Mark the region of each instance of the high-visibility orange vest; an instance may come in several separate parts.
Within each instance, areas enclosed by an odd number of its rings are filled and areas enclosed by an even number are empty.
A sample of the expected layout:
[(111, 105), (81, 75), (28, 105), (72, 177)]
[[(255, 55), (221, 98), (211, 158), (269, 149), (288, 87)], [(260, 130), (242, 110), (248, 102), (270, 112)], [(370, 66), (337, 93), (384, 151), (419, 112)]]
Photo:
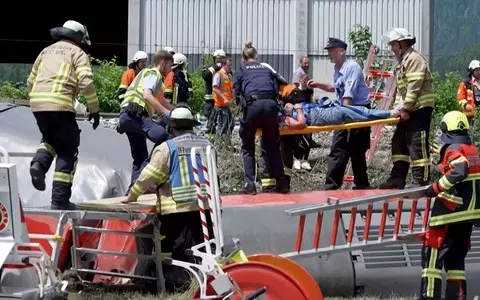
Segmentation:
[[(457, 99), (464, 113), (467, 117), (468, 118), (474, 118), (475, 116), (475, 110), (476, 110), (474, 89), (471, 80), (468, 79), (460, 83), (457, 94)], [(472, 111), (466, 111), (464, 107), (468, 104), (472, 107)]]
[[(222, 94), (227, 100), (232, 101), (234, 100), (233, 87), (233, 77), (231, 74), (227, 74), (223, 69), (218, 72), (218, 75), (219, 73), (221, 79), (219, 88), (218, 86), (217, 88), (221, 91)], [(215, 93), (214, 94), (214, 100), (215, 106), (220, 107), (226, 106), (227, 105), (224, 100), (224, 99)]]

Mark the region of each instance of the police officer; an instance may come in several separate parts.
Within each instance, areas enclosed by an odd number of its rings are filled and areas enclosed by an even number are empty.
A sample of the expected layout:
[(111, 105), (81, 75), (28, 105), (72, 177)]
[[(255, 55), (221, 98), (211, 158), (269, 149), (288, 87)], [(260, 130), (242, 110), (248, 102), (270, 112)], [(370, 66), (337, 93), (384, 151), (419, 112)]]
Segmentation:
[[(324, 189), (329, 190), (339, 189), (342, 185), (344, 175), (348, 161), (350, 158), (354, 177), (354, 189), (366, 189), (370, 187), (367, 172), (367, 167), (365, 153), (370, 148), (370, 127), (356, 129), (335, 131), (332, 142), (330, 154), (328, 156), (328, 169)], [(336, 92), (338, 99), (342, 104), (349, 105), (364, 106), (370, 108), (369, 90), (365, 82), (363, 72), (359, 64), (354, 60), (346, 60), (345, 52), (347, 48), (347, 44), (341, 40), (336, 38), (329, 38), (327, 46), (324, 48), (328, 50), (330, 59), (334, 64), (333, 84), (326, 84), (310, 82), (308, 86), (319, 88), (328, 92)]]
[(204, 67), (202, 71), (202, 77), (204, 80), (205, 85), (204, 106), (204, 115), (207, 119), (207, 133), (215, 133), (215, 123), (213, 119), (213, 114), (212, 114), (214, 106), (213, 91), (213, 77), (217, 72), (221, 70), (224, 61), (226, 57), (226, 53), (222, 49), (218, 49), (213, 53), (214, 59), (214, 63), (210, 65)]
[(90, 45), (89, 35), (86, 27), (78, 22), (69, 20), (61, 27), (54, 28), (50, 31), (55, 43), (45, 48), (37, 57), (27, 81), (29, 90), (30, 106), (42, 136), (41, 142), (31, 163), (30, 172), (33, 186), (39, 190), (45, 190), (45, 175), (56, 158), (53, 182), (51, 204), (51, 209), (74, 210), (76, 206), (70, 202), (71, 189), (78, 159), (78, 149), (80, 142), (80, 130), (76, 121), (75, 109), (73, 105), (78, 92), (84, 93), (89, 110), (89, 120), (94, 119), (93, 130), (99, 125), (99, 104), (93, 80), (93, 74), (88, 56), (80, 47), (81, 43)]
[[(395, 108), (394, 117), (401, 114), (408, 115), (408, 120), (397, 124), (392, 140), (392, 157), (393, 167), (389, 178), (378, 187), (382, 189), (400, 189), (426, 185), (430, 179), (430, 158), (429, 139), (431, 119), (435, 101), (435, 97), (431, 75), (427, 61), (424, 56), (413, 49), (416, 39), (404, 28), (396, 28), (388, 34), (388, 42), (398, 61), (394, 71), (397, 89), (395, 94), (398, 99), (398, 103)], [(415, 184), (406, 186), (406, 179), (410, 166), (410, 160), (412, 165), (412, 176)]]
[(280, 150), (278, 114), (278, 96), (277, 77), (269, 66), (263, 65), (257, 62), (257, 51), (253, 46), (252, 42), (245, 42), (245, 47), (242, 54), (245, 63), (238, 68), (235, 74), (234, 87), (236, 94), (242, 101), (242, 116), (240, 120), (240, 136), (242, 140), (243, 163), (245, 174), (245, 181), (244, 192), (250, 194), (256, 194), (255, 179), (255, 137), (257, 129), (262, 128), (262, 143), (265, 149), (268, 160), (269, 167), (276, 181), (276, 191), (283, 193), (288, 192), (288, 186), (283, 169), (283, 165)]
[[(440, 153), (440, 161), (436, 168), (441, 173), (442, 177), (429, 186), (426, 192), (427, 197), (436, 197), (429, 221), (429, 227), (425, 235), (421, 259), (422, 270), (421, 287), (421, 299), (467, 299), (467, 293), (465, 267), (465, 258), (470, 248), (470, 239), (472, 232), (472, 226), (478, 227), (480, 223), (480, 215), (478, 211), (480, 207), (480, 195), (477, 190), (480, 186), (480, 160), (478, 150), (472, 141), (468, 132), (469, 122), (467, 118), (461, 111), (451, 111), (443, 116), (440, 126), (442, 133), (441, 140), (443, 144)], [(446, 293), (444, 298), (441, 297), (442, 267), (447, 271)]]
[(160, 103), (157, 99), (162, 89), (162, 76), (166, 75), (170, 72), (173, 61), (172, 55), (166, 51), (162, 50), (155, 53), (153, 58), (154, 68), (144, 68), (135, 78), (127, 90), (124, 100), (121, 105), (121, 110), (119, 116), (119, 122), (118, 131), (127, 135), (130, 145), (133, 160), (131, 184), (135, 182), (144, 166), (148, 161), (149, 156), (146, 139), (148, 139), (156, 145), (160, 144), (168, 138), (168, 134), (164, 128), (152, 120), (152, 116), (156, 113), (167, 115), (173, 107), (169, 102), (164, 99)]

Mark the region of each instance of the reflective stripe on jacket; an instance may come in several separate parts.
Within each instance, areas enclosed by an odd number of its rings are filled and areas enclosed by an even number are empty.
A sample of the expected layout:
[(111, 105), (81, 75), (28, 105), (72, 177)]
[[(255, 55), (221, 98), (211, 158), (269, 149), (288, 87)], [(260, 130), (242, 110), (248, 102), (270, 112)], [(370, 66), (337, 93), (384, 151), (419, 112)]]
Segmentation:
[(90, 113), (95, 113), (99, 111), (99, 103), (94, 84), (92, 71), (89, 58), (85, 52), (79, 47), (73, 43), (68, 41), (59, 41), (43, 49), (36, 60), (27, 81), (27, 85), (30, 91), (29, 95), (30, 99), (30, 106), (33, 112), (42, 111), (66, 111), (75, 112), (74, 106), (75, 100), (79, 93), (82, 93), (85, 97), (88, 107)]
[[(475, 117), (475, 111), (476, 107), (475, 100), (475, 95), (473, 90), (472, 83), (470, 79), (467, 79), (460, 83), (457, 94), (457, 98), (458, 102), (467, 118), (471, 118)], [(465, 111), (465, 107), (467, 104), (471, 106), (473, 110), (469, 111)]]
[(432, 81), (432, 76), (428, 66), (428, 64), (424, 56), (416, 51), (412, 49), (405, 53), (399, 62), (395, 67), (395, 72), (397, 91), (397, 96), (401, 96), (405, 109), (413, 111), (426, 107), (434, 107), (435, 101), (435, 96)]
[(160, 73), (157, 69), (150, 68), (146, 68), (140, 71), (128, 88), (126, 93), (124, 99), (121, 104), (122, 107), (129, 103), (136, 103), (145, 109), (150, 117), (154, 115), (156, 110), (144, 101), (144, 91), (143, 84), (146, 77), (150, 75), (156, 75), (156, 88), (153, 92), (153, 96), (156, 97), (158, 93), (162, 90), (162, 77)]
[(468, 143), (460, 143), (458, 140), (454, 143), (445, 145), (442, 149), (440, 162), (436, 168), (443, 176), (437, 181), (433, 183), (434, 190), (438, 193), (432, 209), (429, 226), (437, 226), (461, 222), (471, 222), (475, 225), (480, 221), (480, 196), (478, 193), (480, 186), (480, 160), (478, 151), (475, 145), (472, 144), (467, 137), (457, 137), (459, 138), (468, 139)]
[[(234, 100), (233, 85), (233, 77), (231, 74), (227, 74), (223, 69), (218, 72), (220, 76), (220, 86), (217, 87), (225, 98), (231, 102)], [(215, 106), (219, 107), (223, 107), (227, 105), (222, 97), (221, 97), (215, 93), (214, 94), (214, 100)]]

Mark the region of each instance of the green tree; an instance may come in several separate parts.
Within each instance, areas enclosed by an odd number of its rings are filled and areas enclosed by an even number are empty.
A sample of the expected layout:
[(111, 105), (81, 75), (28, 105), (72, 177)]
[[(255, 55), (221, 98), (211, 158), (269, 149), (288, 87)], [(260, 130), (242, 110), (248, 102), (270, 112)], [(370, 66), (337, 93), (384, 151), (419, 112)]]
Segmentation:
[(358, 24), (354, 26), (352, 31), (348, 33), (348, 38), (351, 43), (354, 54), (358, 62), (363, 66), (363, 62), (367, 59), (369, 52), (370, 47), (372, 43), (372, 35), (369, 26), (363, 26)]

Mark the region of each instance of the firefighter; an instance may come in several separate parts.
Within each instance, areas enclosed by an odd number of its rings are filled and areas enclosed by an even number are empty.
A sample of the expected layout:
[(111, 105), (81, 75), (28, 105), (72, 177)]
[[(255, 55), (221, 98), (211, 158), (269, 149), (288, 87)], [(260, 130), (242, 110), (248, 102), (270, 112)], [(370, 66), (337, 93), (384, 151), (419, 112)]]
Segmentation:
[[(421, 299), (456, 299), (463, 300), (467, 299), (467, 293), (465, 267), (465, 258), (470, 248), (470, 239), (472, 232), (472, 226), (478, 227), (480, 223), (480, 195), (477, 190), (480, 186), (480, 160), (478, 150), (472, 141), (468, 132), (469, 124), (467, 117), (460, 111), (451, 111), (444, 115), (440, 123), (442, 146), (440, 154), (440, 159), (436, 169), (441, 173), (442, 177), (429, 186), (426, 191), (426, 197), (436, 197), (431, 213), (429, 224), (424, 240), (421, 259), (422, 270), (421, 287)], [(442, 268), (444, 268), (447, 274), (446, 291), (445, 298), (441, 298)]]
[[(388, 42), (398, 61), (394, 71), (396, 82), (396, 98), (399, 98), (393, 116), (408, 115), (408, 120), (397, 124), (392, 140), (392, 157), (393, 167), (389, 178), (378, 187), (382, 189), (400, 189), (427, 185), (430, 179), (430, 158), (429, 139), (431, 119), (435, 101), (435, 96), (432, 82), (432, 78), (428, 63), (423, 55), (414, 50), (412, 46), (416, 43), (416, 38), (409, 33), (406, 28), (395, 28), (388, 35)], [(410, 159), (412, 164), (412, 176), (415, 184), (406, 186), (406, 179), (410, 166)]]
[(480, 82), (478, 82), (480, 79), (480, 61), (476, 60), (472, 60), (469, 65), (468, 70), (469, 71), (468, 76), (465, 80), (460, 83), (457, 94), (457, 99), (463, 111), (469, 120), (469, 124), (471, 129), (473, 128), (476, 113), (476, 109), (480, 102)]
[[(159, 95), (162, 91), (163, 82), (162, 78), (170, 72), (173, 61), (172, 55), (166, 51), (162, 50), (155, 53), (153, 60), (154, 68), (144, 68), (135, 78), (128, 88), (121, 106), (121, 110), (119, 116), (118, 132), (126, 134), (129, 141), (133, 163), (132, 167), (131, 186), (138, 177), (143, 167), (147, 162), (149, 156), (146, 139), (148, 139), (157, 145), (163, 142), (168, 138), (168, 134), (164, 128), (151, 119), (157, 113), (167, 116), (172, 108), (171, 104)], [(157, 101), (158, 97), (163, 101)]]
[[(172, 132), (173, 138), (155, 148), (150, 161), (143, 170), (130, 191), (124, 203), (134, 202), (152, 185), (157, 186), (157, 212), (160, 217), (160, 231), (164, 238), (161, 243), (161, 256), (169, 256), (176, 260), (192, 262), (193, 257), (184, 251), (204, 241), (203, 237), (193, 171), (190, 157), (192, 148), (201, 148), (211, 145), (208, 139), (197, 135), (193, 132), (193, 128), (201, 124), (194, 119), (190, 109), (182, 103), (176, 106), (171, 112), (171, 116), (165, 120)], [(163, 269), (165, 277), (167, 290), (173, 292), (174, 289), (190, 287), (189, 276), (185, 277), (184, 268), (163, 265)], [(151, 276), (150, 272), (155, 269), (151, 259), (140, 259), (135, 270), (135, 274)], [(154, 244), (152, 239), (138, 239), (138, 254), (151, 255)], [(138, 230), (138, 232), (153, 234), (153, 225), (150, 223)], [(199, 181), (204, 184), (203, 172), (200, 172)], [(210, 224), (210, 214), (206, 211), (207, 221)], [(207, 196), (205, 192), (203, 196), (205, 200)]]
[(117, 91), (117, 94), (120, 102), (122, 101), (129, 86), (134, 79), (137, 74), (147, 66), (148, 62), (148, 56), (146, 52), (142, 51), (137, 51), (134, 56), (132, 62), (128, 66), (128, 70), (123, 73), (121, 80), (120, 85)]
[(241, 104), (242, 115), (240, 119), (240, 129), (239, 133), (242, 140), (242, 148), (244, 172), (244, 179), (245, 183), (243, 192), (249, 194), (256, 194), (255, 177), (255, 139), (257, 128), (262, 128), (262, 143), (266, 152), (267, 160), (272, 176), (276, 181), (276, 192), (286, 193), (289, 191), (283, 168), (283, 164), (280, 149), (280, 142), (278, 116), (278, 94), (277, 77), (270, 67), (257, 62), (258, 54), (250, 41), (245, 44), (242, 55), (246, 62), (238, 68), (235, 74), (234, 85), (234, 89)]
[(214, 64), (209, 65), (204, 67), (202, 71), (202, 77), (205, 83), (205, 92), (204, 101), (205, 99), (204, 108), (204, 115), (207, 119), (207, 133), (215, 133), (215, 124), (213, 121), (212, 114), (214, 106), (213, 91), (213, 76), (222, 68), (222, 64), (226, 56), (226, 52), (221, 49), (217, 49), (213, 54), (214, 58)]
[(228, 140), (232, 132), (234, 125), (234, 119), (231, 111), (230, 106), (234, 101), (233, 82), (233, 77), (231, 74), (232, 66), (232, 62), (231, 58), (225, 58), (222, 63), (222, 69), (215, 74), (213, 78), (213, 84), (212, 82), (214, 97), (214, 104), (213, 119), (216, 126), (216, 135), (217, 139), (226, 139)]
[(88, 55), (79, 47), (83, 44), (91, 45), (87, 28), (78, 22), (70, 20), (61, 26), (49, 30), (55, 43), (45, 48), (37, 57), (27, 81), (29, 90), (30, 106), (42, 136), (41, 142), (31, 163), (30, 173), (33, 186), (38, 190), (45, 191), (45, 175), (51, 167), (52, 161), (56, 158), (52, 189), (51, 208), (62, 210), (75, 210), (75, 205), (70, 200), (72, 183), (76, 169), (78, 150), (80, 139), (80, 130), (76, 121), (76, 116), (74, 105), (77, 94), (81, 92), (85, 96), (89, 111), (89, 120), (94, 120), (93, 125), (94, 130), (99, 126), (99, 104), (93, 80), (93, 75)]
[(192, 83), (189, 75), (186, 70), (187, 60), (186, 56), (180, 53), (173, 54), (173, 62), (172, 71), (169, 72), (164, 81), (164, 96), (167, 101), (174, 105), (178, 103), (188, 103), (193, 96), (193, 92)]

